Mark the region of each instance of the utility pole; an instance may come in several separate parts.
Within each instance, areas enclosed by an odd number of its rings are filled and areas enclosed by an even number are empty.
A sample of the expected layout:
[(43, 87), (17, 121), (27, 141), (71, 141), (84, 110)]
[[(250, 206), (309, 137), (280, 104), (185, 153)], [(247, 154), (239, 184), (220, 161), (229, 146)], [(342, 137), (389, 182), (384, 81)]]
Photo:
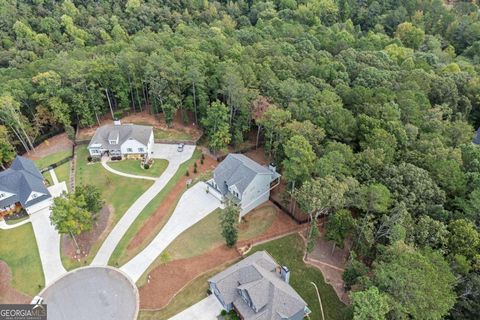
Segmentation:
[(321, 299), (317, 285), (313, 282), (310, 282), (315, 288), (317, 295), (320, 306), (322, 316), (322, 320), (325, 320), (323, 309), (323, 307)]

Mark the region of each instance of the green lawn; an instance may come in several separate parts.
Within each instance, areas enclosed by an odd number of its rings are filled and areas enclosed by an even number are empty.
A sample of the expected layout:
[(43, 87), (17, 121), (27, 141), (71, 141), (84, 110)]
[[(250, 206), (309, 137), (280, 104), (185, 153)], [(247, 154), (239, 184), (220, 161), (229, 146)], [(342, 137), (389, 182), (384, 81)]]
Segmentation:
[(139, 175), (145, 176), (158, 177), (164, 172), (168, 165), (168, 161), (163, 159), (155, 159), (153, 164), (151, 165), (149, 169), (143, 169), (140, 164), (140, 160), (126, 159), (127, 160), (115, 161), (109, 162), (108, 165), (112, 168), (121, 172), (130, 174)]
[(189, 134), (185, 132), (173, 130), (165, 130), (157, 128), (154, 128), (154, 137), (155, 139), (166, 140), (193, 140), (193, 137)]
[[(156, 210), (164, 199), (177, 183), (185, 174), (186, 170), (197, 160), (201, 157), (201, 150), (196, 149), (191, 158), (187, 161), (181, 164), (178, 170), (172, 178), (162, 190), (161, 192), (157, 194), (143, 210), (132, 225), (130, 227), (115, 249), (109, 261), (109, 265), (118, 266), (126, 262), (139, 252), (145, 247), (143, 246), (133, 251), (127, 252), (127, 246), (140, 229), (143, 224)], [(159, 231), (168, 220), (171, 213), (171, 211), (158, 226)], [(147, 244), (156, 236), (156, 233), (151, 235), (151, 237), (144, 242)]]
[(12, 286), (23, 293), (33, 296), (37, 294), (44, 286), (44, 277), (39, 254), (33, 230), (30, 222), (10, 230), (0, 230), (0, 260), (6, 261), (12, 272)]
[[(223, 244), (224, 240), (221, 234), (221, 230), (219, 222), (222, 210), (218, 209), (185, 231), (170, 244), (165, 250), (168, 254), (171, 260), (182, 259), (197, 256)], [(250, 239), (263, 234), (273, 222), (277, 211), (274, 206), (265, 205), (250, 216), (248, 222), (242, 222), (239, 232), (239, 240)], [(153, 265), (158, 264), (155, 261)]]
[(60, 182), (65, 181), (67, 186), (67, 188), (69, 188), (70, 172), (70, 162), (67, 162), (54, 169), (55, 172), (58, 180)]
[[(148, 189), (154, 183), (152, 181), (128, 178), (111, 173), (104, 169), (99, 162), (89, 164), (87, 161), (88, 151), (86, 146), (80, 146), (77, 150), (76, 185), (89, 184), (96, 186), (102, 191), (102, 199), (113, 209), (112, 216), (113, 223), (110, 227), (112, 228), (136, 199)], [(87, 264), (92, 260), (99, 248), (103, 239), (100, 239), (92, 248), (87, 260)], [(72, 261), (72, 263), (66, 263), (67, 266), (74, 267), (79, 266), (80, 263)], [(69, 258), (63, 257), (64, 261)]]
[(48, 167), (48, 166), (57, 162), (72, 155), (71, 149), (67, 151), (62, 151), (55, 153), (49, 155), (38, 160), (34, 161), (38, 169), (42, 169)]
[(314, 286), (309, 282), (314, 282), (318, 287), (321, 297), (326, 320), (327, 319), (337, 320), (344, 319), (351, 319), (351, 312), (349, 308), (339, 300), (333, 288), (329, 285), (325, 283), (322, 273), (316, 268), (305, 264), (302, 259), (304, 251), (304, 243), (299, 235), (295, 234), (283, 238), (253, 247), (249, 254), (262, 250), (268, 251), (275, 259), (279, 264), (287, 266), (291, 271), (290, 283), (293, 287), (307, 303), (312, 312), (310, 316), (311, 320), (321, 319), (321, 314), (317, 296)]
[(5, 223), (9, 225), (13, 225), (21, 222), (29, 218), (28, 214), (26, 214), (26, 215), (17, 219), (10, 219), (8, 220), (4, 219)]
[(194, 304), (207, 296), (208, 283), (207, 282), (209, 278), (229, 266), (227, 263), (226, 265), (220, 266), (215, 269), (209, 271), (193, 280), (173, 298), (171, 302), (163, 309), (156, 311), (152, 311), (140, 310), (138, 320), (146, 320), (167, 319), (171, 317)]

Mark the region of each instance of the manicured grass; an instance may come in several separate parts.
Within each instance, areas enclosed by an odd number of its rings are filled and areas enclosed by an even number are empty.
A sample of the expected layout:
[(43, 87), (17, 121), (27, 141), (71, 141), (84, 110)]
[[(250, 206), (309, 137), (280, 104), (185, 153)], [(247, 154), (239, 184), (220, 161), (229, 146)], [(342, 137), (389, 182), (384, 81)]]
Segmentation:
[(44, 277), (37, 245), (33, 229), (31, 223), (27, 223), (23, 225), (9, 230), (0, 230), (0, 260), (6, 261), (12, 272), (12, 286), (23, 293), (33, 296), (37, 294), (44, 286)]
[(67, 186), (67, 188), (69, 188), (70, 172), (70, 162), (67, 162), (54, 169), (55, 172), (58, 180), (60, 182), (65, 181)]
[(321, 298), (326, 319), (340, 320), (341, 319), (351, 319), (351, 312), (349, 308), (339, 300), (333, 288), (329, 285), (325, 283), (322, 273), (317, 268), (307, 265), (303, 261), (303, 257), (305, 246), (303, 241), (298, 234), (296, 234), (253, 247), (249, 255), (257, 251), (266, 250), (279, 264), (287, 266), (291, 270), (290, 284), (307, 303), (312, 312), (309, 319), (321, 319), (320, 307), (314, 286), (309, 282), (314, 282), (318, 287)]
[(62, 151), (55, 153), (49, 155), (38, 160), (34, 161), (38, 169), (42, 169), (48, 167), (48, 166), (57, 162), (72, 155), (71, 149), (66, 151)]
[[(112, 215), (113, 222), (109, 228), (113, 227), (137, 198), (141, 196), (153, 183), (153, 181), (138, 179), (134, 179), (121, 176), (111, 173), (104, 169), (99, 162), (89, 164), (87, 161), (88, 153), (86, 146), (80, 146), (77, 150), (76, 185), (89, 184), (96, 186), (101, 190), (103, 199), (107, 205), (110, 205), (113, 210)], [(100, 239), (92, 248), (87, 260), (87, 264), (92, 260), (99, 248), (103, 239)], [(108, 234), (109, 230), (104, 234)]]
[(21, 222), (29, 218), (29, 217), (30, 216), (26, 215), (22, 217), (17, 219), (10, 219), (8, 220), (4, 219), (5, 223), (8, 225), (13, 225)]
[(197, 160), (201, 157), (201, 150), (196, 149), (191, 158), (187, 161), (181, 164), (176, 173), (163, 189), (157, 194), (143, 210), (125, 234), (115, 249), (109, 261), (109, 265), (116, 266), (120, 266), (129, 260), (144, 248), (152, 240), (167, 221), (173, 211), (168, 213), (161, 222), (157, 226), (158, 231), (153, 233), (149, 238), (144, 241), (145, 245), (141, 246), (135, 250), (127, 251), (127, 247), (129, 243), (137, 233), (145, 222), (156, 210), (168, 194), (185, 174), (186, 170)]
[(157, 128), (154, 128), (154, 137), (155, 139), (166, 140), (193, 140), (193, 137), (189, 134), (185, 132), (173, 130), (165, 130)]
[(153, 164), (151, 165), (149, 169), (143, 169), (140, 164), (140, 160), (126, 159), (127, 160), (115, 161), (109, 162), (108, 165), (112, 168), (121, 172), (131, 174), (145, 176), (158, 177), (164, 172), (168, 165), (168, 161), (163, 159), (155, 159)]
[(173, 316), (196, 303), (206, 297), (207, 297), (208, 279), (217, 273), (226, 268), (233, 263), (229, 263), (209, 271), (195, 279), (191, 282), (175, 296), (169, 304), (163, 309), (156, 311), (152, 311), (140, 310), (138, 319), (141, 320), (168, 319)]
[[(221, 234), (220, 221), (222, 210), (218, 209), (185, 231), (170, 244), (165, 250), (172, 260), (188, 258), (196, 256), (206, 252), (225, 243)], [(248, 222), (242, 222), (239, 229), (239, 240), (250, 239), (263, 234), (273, 222), (277, 213), (277, 209), (272, 205), (265, 205), (248, 217)]]

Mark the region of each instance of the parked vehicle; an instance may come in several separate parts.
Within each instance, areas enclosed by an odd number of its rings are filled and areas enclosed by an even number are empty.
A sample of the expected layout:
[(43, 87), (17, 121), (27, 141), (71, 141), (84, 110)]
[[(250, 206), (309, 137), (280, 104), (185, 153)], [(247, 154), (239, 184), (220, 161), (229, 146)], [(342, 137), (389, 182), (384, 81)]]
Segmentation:
[(183, 152), (185, 144), (184, 143), (180, 143), (177, 148), (178, 153), (179, 152)]

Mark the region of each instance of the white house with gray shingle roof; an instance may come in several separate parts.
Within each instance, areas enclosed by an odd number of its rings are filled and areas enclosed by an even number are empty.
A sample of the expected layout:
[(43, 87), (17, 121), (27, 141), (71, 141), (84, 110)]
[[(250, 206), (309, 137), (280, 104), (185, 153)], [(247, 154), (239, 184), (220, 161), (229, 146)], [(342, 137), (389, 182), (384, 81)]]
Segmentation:
[(265, 202), (268, 201), (271, 189), (277, 185), (280, 177), (274, 166), (262, 166), (253, 160), (242, 154), (229, 154), (217, 167), (213, 173), (213, 178), (207, 182), (209, 189), (213, 195), (223, 202), (230, 200), (241, 207), (240, 218), (256, 207)]
[(234, 265), (216, 275), (208, 280), (210, 290), (217, 298), (225, 309), (229, 311), (233, 309), (245, 320), (300, 320), (310, 313), (306, 303), (294, 289), (289, 284), (290, 272), (287, 267), (281, 266), (265, 251), (259, 251), (246, 258)]
[(17, 156), (12, 163), (9, 169), (0, 172), (0, 212), (11, 211), (20, 206), (26, 210), (30, 214), (52, 205), (52, 198), (50, 193), (44, 183), (44, 178), (35, 165), (33, 161), (23, 157)]
[(104, 155), (111, 156), (120, 156), (124, 157), (133, 156), (141, 156), (149, 159), (154, 141), (153, 127), (147, 126), (131, 124), (121, 124), (120, 121), (115, 121), (114, 124), (105, 125), (97, 129), (88, 146), (89, 153), (93, 157), (100, 157)]

